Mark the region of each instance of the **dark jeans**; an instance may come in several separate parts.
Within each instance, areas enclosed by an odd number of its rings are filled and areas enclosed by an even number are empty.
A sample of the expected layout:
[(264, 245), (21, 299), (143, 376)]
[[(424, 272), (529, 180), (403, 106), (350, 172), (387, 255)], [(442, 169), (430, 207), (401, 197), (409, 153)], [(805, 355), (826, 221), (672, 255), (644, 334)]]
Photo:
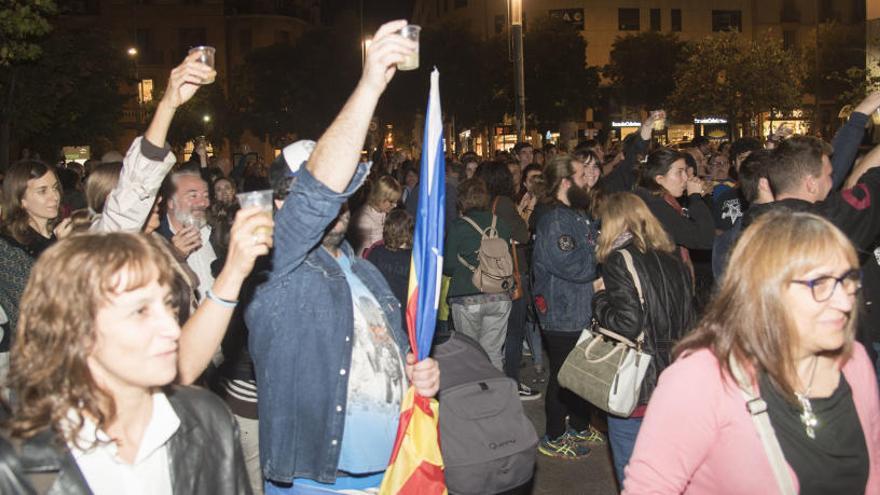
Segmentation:
[(569, 426), (579, 431), (585, 430), (589, 427), (591, 406), (584, 400), (569, 390), (560, 387), (557, 378), (558, 373), (567, 356), (576, 345), (581, 332), (559, 332), (545, 331), (544, 335), (547, 353), (549, 358), (549, 367), (550, 375), (545, 397), (546, 433), (551, 440), (560, 437), (566, 430), (566, 417), (569, 417)]
[(508, 320), (507, 333), (504, 345), (504, 373), (518, 383), (520, 378), (520, 363), (522, 358), (523, 342), (525, 334), (526, 314), (528, 305), (528, 301), (526, 297), (520, 297), (519, 299), (512, 301), (512, 308)]
[(611, 448), (615, 472), (620, 489), (623, 489), (624, 477), (624, 470), (632, 455), (638, 434), (643, 418), (622, 418), (608, 414), (607, 418), (608, 426), (608, 440)]

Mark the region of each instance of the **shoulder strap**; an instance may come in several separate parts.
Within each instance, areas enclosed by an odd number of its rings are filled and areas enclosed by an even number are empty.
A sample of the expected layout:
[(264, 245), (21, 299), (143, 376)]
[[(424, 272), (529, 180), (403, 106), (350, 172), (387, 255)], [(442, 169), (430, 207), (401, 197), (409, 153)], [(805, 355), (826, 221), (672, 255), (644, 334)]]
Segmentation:
[(625, 249), (619, 249), (624, 259), (627, 269), (632, 277), (638, 294), (640, 305), (643, 315), (643, 319), (641, 323), (642, 327), (642, 331), (636, 339), (636, 341), (640, 344), (644, 341), (645, 331), (644, 332), (645, 322), (648, 317), (643, 291), (639, 276), (635, 268), (631, 253)]
[[(461, 218), (465, 221), (471, 226), (479, 233), (480, 233), (481, 237), (485, 236), (484, 230), (472, 219), (469, 217), (465, 216), (461, 216)], [(493, 225), (494, 227), (494, 223), (493, 221)]]
[(751, 416), (774, 474), (781, 495), (796, 495), (793, 483), (788, 471), (788, 466), (774, 431), (767, 412), (767, 403), (756, 394), (750, 382), (745, 376), (736, 359), (731, 355), (729, 364), (731, 371), (746, 402), (747, 409)]
[(632, 255), (625, 249), (619, 249), (624, 259), (626, 266), (632, 277), (639, 297), (640, 304), (644, 312), (645, 309), (645, 301), (639, 275), (635, 269)]
[(500, 196), (496, 196), (493, 201), (492, 208), (492, 214), (495, 215), (497, 207), (498, 202), (500, 198)]

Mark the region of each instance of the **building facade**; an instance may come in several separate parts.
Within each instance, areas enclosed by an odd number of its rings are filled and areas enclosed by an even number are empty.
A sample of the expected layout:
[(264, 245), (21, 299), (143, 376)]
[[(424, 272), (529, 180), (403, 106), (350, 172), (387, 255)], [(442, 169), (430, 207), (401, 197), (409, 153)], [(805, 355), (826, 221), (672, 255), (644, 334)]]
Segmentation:
[[(561, 19), (576, 28), (587, 42), (586, 60), (589, 65), (602, 67), (607, 64), (613, 43), (619, 37), (649, 31), (675, 34), (683, 41), (696, 40), (722, 31), (735, 30), (748, 39), (760, 41), (771, 37), (781, 40), (785, 48), (815, 49), (819, 25), (831, 22), (848, 25), (865, 25), (866, 0), (521, 0), (525, 31), (525, 43), (528, 43), (528, 20), (551, 17)], [(511, 0), (416, 0), (413, 15), (415, 22), (426, 25), (448, 22), (463, 23), (484, 39), (505, 33), (509, 24), (509, 9)], [(621, 124), (639, 119), (625, 109), (611, 108), (612, 120)], [(589, 112), (580, 128), (582, 134), (601, 126), (598, 122), (591, 122), (593, 112)], [(837, 112), (830, 103), (822, 112), (824, 121), (834, 121)], [(805, 98), (805, 104), (811, 101), (812, 96)]]

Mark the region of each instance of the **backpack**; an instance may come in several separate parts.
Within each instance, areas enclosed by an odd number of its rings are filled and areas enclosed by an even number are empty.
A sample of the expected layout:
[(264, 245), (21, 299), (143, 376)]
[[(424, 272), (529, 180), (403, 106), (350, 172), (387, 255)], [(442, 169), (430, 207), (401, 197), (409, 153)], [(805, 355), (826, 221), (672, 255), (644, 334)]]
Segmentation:
[(513, 262), (507, 242), (499, 237), (496, 227), (497, 216), (493, 215), (491, 225), (483, 230), (477, 223), (467, 216), (460, 217), (473, 227), (481, 235), (480, 248), (476, 251), (478, 266), (471, 265), (459, 254), (457, 259), (473, 273), (472, 280), (473, 285), (483, 293), (495, 293), (510, 292), (514, 290), (514, 269)]
[(442, 370), (438, 395), (440, 442), (447, 488), (450, 494), (479, 495), (501, 493), (526, 484), (532, 477), (535, 467), (538, 438), (533, 425), (526, 416), (518, 394), (517, 384), (492, 365), (487, 355), (478, 342), (458, 332), (452, 332), (446, 341), (435, 346), (433, 356)]

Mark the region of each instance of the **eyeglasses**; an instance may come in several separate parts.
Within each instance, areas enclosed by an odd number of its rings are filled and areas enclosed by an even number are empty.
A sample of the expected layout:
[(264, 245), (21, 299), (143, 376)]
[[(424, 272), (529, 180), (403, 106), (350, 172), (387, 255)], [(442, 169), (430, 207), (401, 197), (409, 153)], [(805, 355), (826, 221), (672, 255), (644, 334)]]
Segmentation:
[(861, 271), (858, 269), (852, 269), (844, 273), (841, 277), (823, 276), (808, 280), (792, 280), (791, 282), (805, 285), (811, 288), (813, 297), (816, 302), (823, 302), (829, 300), (832, 296), (838, 285), (841, 285), (846, 294), (851, 296), (861, 289)]

